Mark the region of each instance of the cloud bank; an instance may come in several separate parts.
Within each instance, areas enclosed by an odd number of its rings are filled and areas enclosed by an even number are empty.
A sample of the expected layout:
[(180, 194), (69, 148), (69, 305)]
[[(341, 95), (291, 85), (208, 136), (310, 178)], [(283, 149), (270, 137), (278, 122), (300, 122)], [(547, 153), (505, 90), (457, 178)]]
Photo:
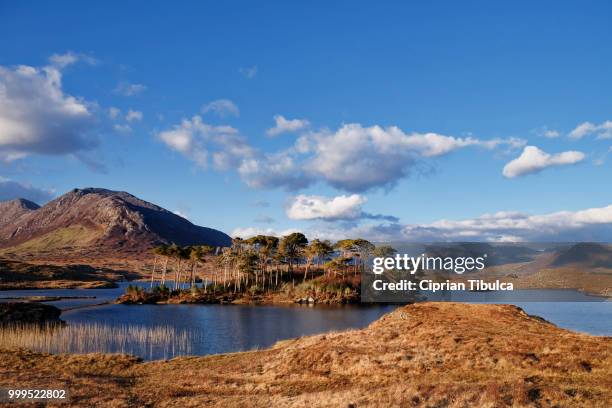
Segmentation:
[[(314, 238), (336, 240), (352, 237), (361, 237), (376, 242), (402, 241), (411, 242), (445, 242), (470, 241), (493, 242), (562, 242), (591, 241), (610, 242), (612, 238), (612, 205), (604, 207), (592, 208), (576, 211), (562, 211), (538, 215), (531, 215), (519, 212), (499, 212), (492, 214), (484, 214), (475, 218), (460, 220), (451, 220), (443, 219), (427, 224), (404, 224), (396, 222), (374, 223), (343, 228), (341, 223), (329, 224), (325, 223), (314, 226), (303, 231), (310, 240)], [(261, 233), (265, 230), (250, 228), (241, 228), (234, 231), (245, 236), (252, 232)], [(277, 235), (283, 235), (286, 231), (276, 231), (268, 228)]]

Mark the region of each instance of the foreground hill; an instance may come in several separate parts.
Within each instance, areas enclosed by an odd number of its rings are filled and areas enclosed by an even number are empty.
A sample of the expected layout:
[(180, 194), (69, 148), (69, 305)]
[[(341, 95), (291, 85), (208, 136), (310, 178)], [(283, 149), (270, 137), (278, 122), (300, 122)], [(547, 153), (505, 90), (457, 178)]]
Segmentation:
[(426, 406), (430, 407), (501, 406), (561, 406), (608, 407), (612, 405), (612, 338), (583, 335), (558, 328), (511, 305), (484, 305), (445, 303), (421, 303), (400, 308), (361, 330), (319, 335), (281, 342), (270, 349), (241, 353), (143, 363), (134, 357), (96, 354), (82, 355), (46, 355), (27, 351), (0, 350), (0, 388), (60, 388), (68, 384), (73, 406), (183, 406), (326, 407)]
[(73, 190), (39, 208), (29, 206), (18, 206), (17, 201), (1, 204), (13, 212), (14, 216), (4, 217), (11, 220), (0, 224), (0, 248), (4, 248), (4, 254), (15, 255), (27, 254), (34, 258), (51, 258), (55, 256), (91, 258), (111, 256), (148, 256), (148, 250), (155, 245), (174, 243), (181, 245), (196, 245), (227, 246), (232, 242), (229, 236), (217, 230), (198, 226), (171, 212), (127, 193), (96, 188), (87, 188)]

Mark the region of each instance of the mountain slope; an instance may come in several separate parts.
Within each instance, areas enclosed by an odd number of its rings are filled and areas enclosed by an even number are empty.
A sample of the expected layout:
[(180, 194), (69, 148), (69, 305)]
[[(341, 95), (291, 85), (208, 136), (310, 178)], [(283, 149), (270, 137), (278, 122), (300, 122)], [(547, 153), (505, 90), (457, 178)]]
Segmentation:
[(74, 253), (90, 256), (114, 254), (137, 254), (148, 250), (155, 245), (174, 243), (181, 245), (190, 245), (203, 244), (215, 246), (228, 246), (231, 242), (231, 238), (219, 230), (197, 226), (167, 210), (126, 193), (97, 188), (88, 188), (73, 190), (39, 208), (23, 214), (13, 221), (0, 226), (0, 248), (11, 248), (12, 252), (45, 253), (61, 251), (67, 255)]
[(13, 200), (0, 202), (0, 228), (9, 223), (15, 221), (25, 214), (27, 214), (40, 208), (37, 204), (28, 200), (18, 198)]
[(576, 244), (564, 249), (560, 250), (550, 265), (554, 267), (573, 265), (577, 264), (586, 267), (612, 268), (612, 246), (598, 243), (590, 243), (586, 242)]

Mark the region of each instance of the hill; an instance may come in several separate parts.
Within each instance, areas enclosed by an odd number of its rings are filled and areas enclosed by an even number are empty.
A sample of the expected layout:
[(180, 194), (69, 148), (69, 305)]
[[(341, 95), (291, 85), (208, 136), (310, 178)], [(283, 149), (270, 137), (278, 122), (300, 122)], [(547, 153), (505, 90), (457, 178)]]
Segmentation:
[(271, 349), (204, 357), (188, 357), (144, 363), (131, 356), (102, 354), (74, 355), (52, 355), (12, 349), (0, 350), (0, 388), (63, 388), (69, 379), (71, 404), (81, 406), (244, 406), (246, 400), (251, 407), (363, 407), (400, 406), (455, 407), (478, 406), (486, 407), (517, 406), (609, 407), (612, 400), (612, 338), (590, 336), (561, 329), (510, 305), (461, 304), (455, 303), (420, 303), (399, 308), (364, 329), (317, 335), (279, 342)]
[(531, 262), (539, 253), (536, 249), (530, 248), (528, 244), (504, 244), (506, 245), (474, 242), (460, 242), (456, 243), (450, 243), (426, 245), (424, 249), (424, 253), (431, 257), (471, 257), (475, 258), (487, 255), (487, 265), (491, 266), (522, 262)]
[(555, 244), (545, 248), (540, 248), (532, 260), (522, 261), (516, 258), (507, 263), (494, 263), (482, 271), (466, 276), (452, 276), (453, 280), (462, 281), (469, 278), (479, 278), (491, 282), (497, 279), (513, 283), (515, 289), (533, 289), (537, 288), (558, 289), (575, 289), (593, 295), (608, 297), (612, 296), (612, 246), (607, 244), (591, 243), (570, 243), (566, 244)]
[(223, 232), (211, 228), (201, 227), (167, 210), (127, 193), (97, 188), (88, 188), (73, 190), (39, 208), (22, 199), (0, 204), (12, 212), (12, 216), (3, 216), (7, 221), (0, 225), (0, 246), (5, 254), (16, 256), (27, 254), (32, 259), (43, 259), (58, 256), (88, 259), (112, 256), (118, 258), (148, 256), (148, 250), (154, 246), (161, 244), (226, 246), (231, 244), (231, 238)]
[(13, 200), (0, 202), (0, 228), (8, 224), (17, 220), (25, 214), (28, 214), (40, 208), (37, 204), (28, 200), (22, 199), (15, 199)]
[(551, 266), (555, 267), (573, 265), (579, 264), (581, 266), (595, 268), (612, 268), (612, 246), (598, 243), (586, 243), (578, 243), (566, 248), (559, 250), (551, 264)]

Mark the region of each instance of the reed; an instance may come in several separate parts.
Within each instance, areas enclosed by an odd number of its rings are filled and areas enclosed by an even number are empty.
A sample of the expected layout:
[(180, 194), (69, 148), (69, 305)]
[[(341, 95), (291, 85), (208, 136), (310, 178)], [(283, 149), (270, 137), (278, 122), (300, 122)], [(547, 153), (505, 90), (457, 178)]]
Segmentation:
[(170, 326), (164, 326), (108, 325), (96, 323), (87, 324), (77, 323), (62, 327), (55, 325), (12, 325), (0, 327), (0, 348), (25, 348), (36, 351), (50, 353), (90, 353), (94, 352), (107, 353), (120, 353), (133, 354), (146, 359), (166, 359), (181, 355), (190, 354), (195, 340), (195, 334), (185, 330), (178, 330)]

